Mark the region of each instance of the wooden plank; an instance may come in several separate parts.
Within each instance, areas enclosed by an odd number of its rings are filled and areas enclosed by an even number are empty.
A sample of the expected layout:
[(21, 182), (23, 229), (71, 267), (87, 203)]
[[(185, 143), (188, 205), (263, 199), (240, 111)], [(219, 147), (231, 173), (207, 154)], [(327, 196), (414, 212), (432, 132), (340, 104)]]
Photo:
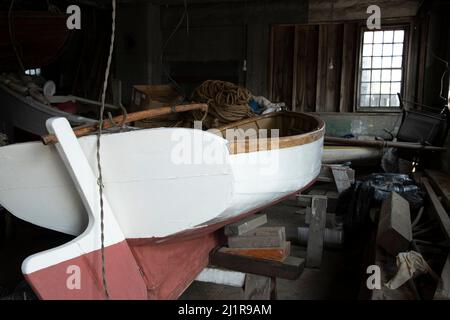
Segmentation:
[(224, 231), (226, 236), (236, 236), (241, 235), (246, 233), (267, 223), (267, 215), (265, 214), (256, 214), (258, 215), (253, 215), (244, 219), (226, 226), (225, 227)]
[(262, 95), (263, 96), (268, 96), (268, 72), (269, 50), (269, 43), (270, 29), (268, 25), (264, 24), (258, 24), (250, 23), (247, 28), (247, 58), (246, 87), (256, 96)]
[(341, 167), (337, 167), (337, 166), (331, 168), (335, 184), (339, 193), (343, 192), (351, 187), (351, 182), (347, 173), (348, 169), (349, 168)]
[(271, 96), (273, 102), (285, 102), (289, 109), (292, 105), (293, 66), (294, 38), (294, 26), (273, 26), (272, 61), (271, 60), (272, 83), (272, 91)]
[(343, 29), (343, 42), (342, 65), (340, 94), (339, 111), (342, 112), (349, 112), (353, 111), (354, 93), (355, 74), (357, 45), (357, 24), (345, 23)]
[(450, 255), (448, 255), (443, 269), (441, 274), (441, 278), (439, 282), (434, 296), (434, 300), (450, 300)]
[(223, 248), (223, 251), (227, 253), (252, 257), (269, 260), (282, 261), (290, 254), (291, 242), (286, 241), (284, 246), (280, 247), (272, 248)]
[(316, 103), (316, 93), (318, 52), (318, 26), (305, 26), (296, 26), (296, 31), (295, 36), (298, 49), (294, 58), (296, 63), (294, 79), (296, 80), (294, 87), (295, 96), (294, 100), (297, 107), (297, 111), (308, 112), (314, 112)]
[(260, 227), (239, 236), (232, 236), (228, 237), (228, 246), (231, 248), (263, 248), (280, 247), (284, 246), (286, 240), (285, 231), (285, 227)]
[(425, 173), (428, 178), (430, 183), (433, 187), (437, 195), (442, 197), (442, 201), (446, 209), (450, 211), (450, 176), (444, 172), (432, 170), (425, 170)]
[(244, 300), (270, 300), (271, 296), (272, 286), (272, 279), (269, 277), (258, 275), (251, 274), (247, 274), (245, 281), (244, 290)]
[(309, 230), (307, 250), (306, 266), (308, 267), (315, 268), (320, 267), (321, 264), (323, 251), (324, 233), (326, 221), (326, 216), (327, 198), (322, 196), (316, 196), (312, 198), (311, 216), (309, 226)]
[(377, 238), (376, 243), (393, 256), (397, 256), (398, 253), (407, 251), (412, 240), (412, 233), (409, 203), (403, 198), (395, 192), (392, 192), (389, 197), (385, 200), (383, 202), (380, 214)]
[(448, 240), (450, 240), (450, 219), (448, 214), (443, 206), (439, 200), (436, 194), (430, 184), (427, 178), (423, 178), (422, 181), (424, 187), (428, 195), (434, 209), (435, 210), (431, 210), (437, 215), (435, 215), (441, 226), (444, 232), (447, 239)]
[(282, 262), (255, 258), (238, 255), (230, 254), (221, 249), (220, 249), (210, 253), (210, 264), (219, 267), (242, 272), (255, 274), (264, 276), (281, 278), (291, 280), (296, 280), (302, 272), (305, 264), (305, 260), (301, 258), (289, 256)]
[(340, 94), (341, 69), (342, 63), (342, 48), (343, 24), (334, 24), (330, 25), (319, 25), (319, 43), (317, 77), (316, 106), (316, 112), (336, 112), (339, 110)]

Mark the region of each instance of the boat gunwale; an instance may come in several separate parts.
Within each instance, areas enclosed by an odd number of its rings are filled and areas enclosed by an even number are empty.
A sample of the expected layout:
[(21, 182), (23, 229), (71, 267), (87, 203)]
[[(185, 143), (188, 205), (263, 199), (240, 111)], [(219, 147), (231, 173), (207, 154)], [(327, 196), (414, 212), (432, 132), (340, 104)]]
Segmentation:
[[(317, 141), (324, 137), (325, 133), (325, 122), (318, 116), (300, 112), (283, 111), (279, 112), (273, 112), (260, 116), (246, 119), (223, 126), (216, 129), (225, 140), (224, 131), (235, 128), (242, 125), (255, 122), (259, 120), (276, 116), (276, 117), (288, 115), (298, 118), (309, 118), (317, 122), (317, 129), (305, 133), (286, 136), (275, 138), (266, 138), (262, 139), (258, 138), (250, 138), (237, 140), (233, 142), (228, 141), (228, 148), (231, 154), (247, 153), (272, 150), (282, 149), (304, 145)], [(260, 142), (258, 143), (250, 142), (253, 140)], [(277, 143), (271, 143), (277, 139)]]
[(97, 122), (97, 120), (74, 114), (69, 113), (61, 110), (53, 106), (47, 105), (28, 96), (24, 96), (17, 92), (16, 92), (3, 83), (0, 82), (0, 90), (2, 90), (8, 94), (19, 100), (23, 103), (37, 110), (49, 115), (53, 117), (63, 117), (67, 118), (69, 122), (76, 124), (80, 124), (93, 123)]

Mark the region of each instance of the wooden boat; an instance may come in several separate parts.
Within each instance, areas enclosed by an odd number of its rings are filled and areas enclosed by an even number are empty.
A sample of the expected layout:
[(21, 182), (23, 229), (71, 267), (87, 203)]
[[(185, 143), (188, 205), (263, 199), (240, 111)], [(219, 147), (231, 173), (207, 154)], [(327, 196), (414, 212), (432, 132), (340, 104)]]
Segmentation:
[[(104, 221), (106, 281), (110, 299), (175, 299), (184, 291), (207, 264), (209, 253), (223, 241), (220, 230), (223, 226), (269, 206), (311, 185), (320, 173), (324, 131), (324, 121), (311, 115), (286, 112), (281, 112), (251, 119), (212, 132), (183, 128), (159, 128), (107, 134), (102, 137), (101, 159), (104, 188)], [(24, 261), (22, 271), (36, 293), (41, 299), (105, 299), (105, 293), (102, 283), (102, 266), (99, 194), (97, 181), (96, 136), (76, 137), (66, 118), (53, 118), (47, 121), (48, 130), (59, 139), (57, 145), (44, 145), (38, 142), (11, 145), (0, 148), (0, 204), (17, 217), (43, 227), (77, 236), (73, 241), (60, 247), (33, 255)], [(223, 138), (232, 129), (245, 129), (258, 129), (259, 139), (249, 130), (246, 139), (242, 139), (241, 130), (229, 141)], [(68, 286), (76, 270), (81, 271), (80, 286)], [(260, 129), (280, 129), (279, 140), (274, 133), (266, 138)]]
[(2, 101), (2, 106), (0, 109), (0, 122), (5, 129), (8, 136), (11, 141), (14, 141), (14, 129), (17, 128), (33, 134), (39, 136), (46, 134), (47, 132), (45, 125), (46, 120), (53, 117), (66, 117), (73, 126), (89, 123), (95, 123), (96, 120), (63, 111), (51, 106), (40, 102), (30, 97), (23, 96), (0, 83), (0, 101)]

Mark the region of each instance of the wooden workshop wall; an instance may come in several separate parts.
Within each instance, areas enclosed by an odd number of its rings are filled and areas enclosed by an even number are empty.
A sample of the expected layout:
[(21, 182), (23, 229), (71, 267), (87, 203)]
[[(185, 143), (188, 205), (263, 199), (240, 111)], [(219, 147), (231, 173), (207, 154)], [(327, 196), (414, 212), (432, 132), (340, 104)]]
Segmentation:
[(348, 112), (353, 110), (353, 101), (355, 70), (357, 63), (357, 55), (358, 23), (346, 23), (344, 24), (298, 25), (290, 26), (274, 26), (272, 30), (271, 60), (270, 69), (271, 97), (273, 101), (283, 101), (294, 110), (312, 112), (332, 112), (337, 111)]
[[(216, 79), (235, 82), (247, 87), (256, 95), (268, 96), (268, 69), (270, 38), (270, 26), (279, 23), (307, 23), (308, 0), (226, 1), (188, 1), (189, 24), (184, 21), (167, 44), (163, 53), (165, 69), (173, 79), (191, 88), (203, 80)], [(184, 8), (182, 1), (174, 2), (170, 4), (161, 6), (161, 25), (162, 45), (169, 39), (174, 29), (182, 16)], [(163, 82), (167, 76), (163, 72)]]
[(359, 59), (358, 55), (359, 45), (359, 31), (368, 17), (366, 10), (369, 5), (378, 5), (381, 9), (382, 23), (405, 23), (410, 24), (411, 36), (410, 54), (408, 58), (407, 75), (405, 86), (405, 96), (410, 100), (418, 101), (416, 94), (421, 84), (418, 81), (418, 74), (424, 67), (419, 65), (421, 52), (420, 39), (426, 37), (423, 30), (422, 20), (415, 19), (421, 2), (413, 0), (351, 1), (347, 0), (310, 0), (308, 4), (308, 16), (307, 23), (291, 25), (284, 24), (272, 25), (271, 29), (269, 63), (269, 94), (272, 100), (278, 102), (285, 102), (291, 110), (311, 112), (354, 112), (356, 73)]

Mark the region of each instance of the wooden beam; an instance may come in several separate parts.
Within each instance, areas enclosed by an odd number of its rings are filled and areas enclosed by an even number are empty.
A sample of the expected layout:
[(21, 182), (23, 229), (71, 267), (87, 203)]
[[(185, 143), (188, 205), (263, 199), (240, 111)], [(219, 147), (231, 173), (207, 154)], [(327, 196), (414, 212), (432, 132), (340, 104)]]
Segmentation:
[(228, 236), (228, 247), (233, 248), (266, 248), (281, 247), (285, 245), (286, 238), (285, 233), (285, 227), (260, 227), (238, 236)]
[(448, 240), (450, 240), (450, 219), (448, 214), (443, 206), (439, 200), (436, 194), (430, 184), (427, 178), (423, 178), (422, 181), (424, 187), (428, 195), (434, 210), (431, 210), (436, 214), (435, 216), (436, 218), (439, 222), (444, 232), (447, 239)]
[(270, 300), (271, 296), (272, 288), (272, 278), (264, 276), (251, 274), (247, 274), (246, 276), (244, 288), (244, 300)]
[(379, 221), (377, 237), (377, 244), (381, 246), (387, 252), (393, 256), (397, 256), (398, 253), (407, 251), (412, 240), (412, 233), (410, 211), (409, 203), (397, 193), (392, 192), (387, 199), (383, 201)]
[(346, 23), (343, 30), (342, 67), (340, 89), (340, 93), (339, 112), (349, 112), (353, 111), (354, 89), (355, 75), (355, 69), (357, 58), (356, 59), (357, 45), (357, 25), (355, 24)]
[(244, 256), (231, 254), (226, 252), (222, 249), (218, 249), (210, 254), (210, 264), (219, 267), (242, 272), (255, 274), (270, 277), (274, 277), (292, 280), (296, 280), (303, 271), (305, 263), (305, 259), (289, 256), (283, 262), (267, 260)]
[(282, 262), (286, 257), (290, 255), (290, 248), (291, 246), (289, 241), (287, 241), (284, 246), (280, 247), (268, 248), (223, 248), (223, 251), (227, 253), (246, 256), (248, 257), (252, 257), (260, 259), (273, 260)]
[(323, 251), (324, 236), (326, 221), (326, 216), (327, 198), (322, 196), (315, 196), (312, 198), (311, 213), (309, 228), (307, 251), (306, 266), (312, 268), (316, 268), (320, 267), (322, 259)]
[(450, 176), (444, 172), (432, 170), (425, 170), (425, 173), (428, 178), (430, 183), (433, 187), (437, 195), (442, 197), (442, 201), (446, 209), (450, 211)]
[(251, 216), (231, 224), (225, 226), (224, 232), (226, 236), (237, 236), (242, 235), (267, 223), (267, 214), (258, 214), (256, 215), (251, 215)]

